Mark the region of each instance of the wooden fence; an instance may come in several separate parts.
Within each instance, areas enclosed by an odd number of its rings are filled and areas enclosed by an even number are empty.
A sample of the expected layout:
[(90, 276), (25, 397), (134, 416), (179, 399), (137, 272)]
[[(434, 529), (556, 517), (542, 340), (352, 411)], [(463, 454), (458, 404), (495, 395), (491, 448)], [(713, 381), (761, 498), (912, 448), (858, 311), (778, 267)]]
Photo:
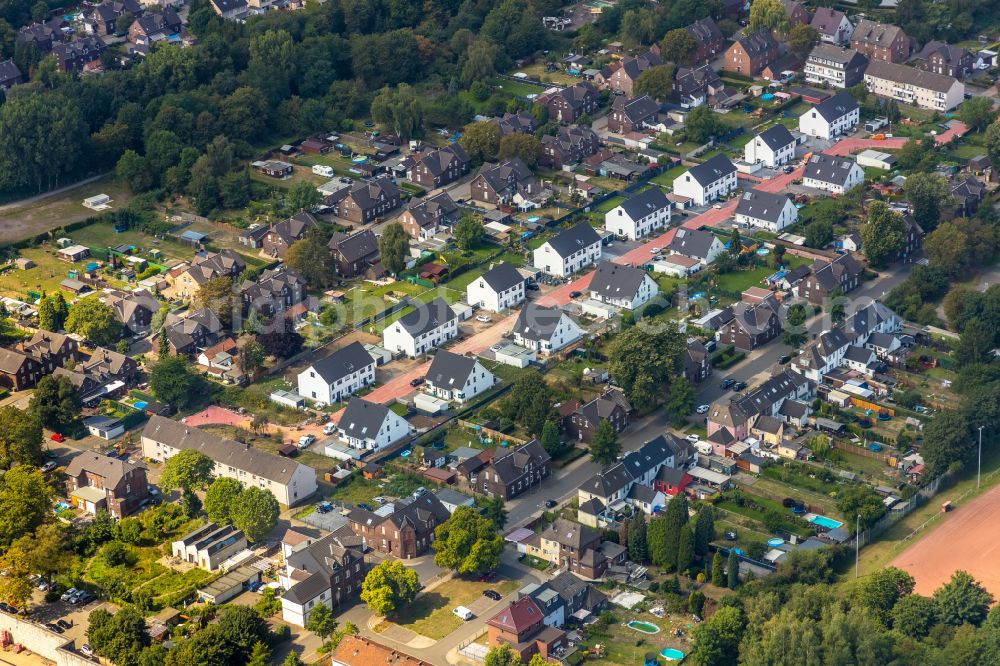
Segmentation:
[(487, 427), (461, 419), (457, 421), (459, 426), (469, 428), (475, 430), (482, 435), (495, 439), (505, 441), (519, 446), (527, 443), (529, 440), (516, 437)]

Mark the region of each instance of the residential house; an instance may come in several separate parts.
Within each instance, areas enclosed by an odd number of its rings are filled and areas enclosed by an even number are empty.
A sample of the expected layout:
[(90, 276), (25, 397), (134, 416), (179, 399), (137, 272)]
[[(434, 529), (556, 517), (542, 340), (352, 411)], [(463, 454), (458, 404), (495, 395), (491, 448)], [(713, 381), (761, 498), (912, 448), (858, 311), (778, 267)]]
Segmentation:
[(114, 517), (120, 519), (137, 511), (148, 496), (148, 487), (145, 467), (140, 464), (128, 462), (92, 451), (86, 451), (75, 456), (66, 467), (67, 487), (67, 494), (74, 506), (92, 515), (103, 509), (107, 511)]
[(596, 133), (589, 127), (574, 125), (559, 126), (555, 135), (546, 135), (542, 137), (542, 153), (538, 160), (540, 165), (553, 169), (563, 169), (577, 164), (587, 157), (596, 153), (600, 145), (600, 140)]
[(657, 187), (652, 187), (642, 192), (629, 196), (617, 206), (605, 213), (605, 230), (631, 240), (638, 240), (657, 229), (666, 228), (670, 225), (672, 204), (661, 189)]
[(869, 90), (874, 94), (943, 113), (952, 110), (964, 100), (965, 90), (964, 84), (952, 76), (889, 62), (872, 61), (866, 70), (864, 80)]
[(621, 134), (641, 131), (647, 126), (655, 123), (660, 109), (659, 104), (648, 95), (644, 94), (634, 98), (630, 98), (623, 95), (615, 97), (611, 112), (608, 117), (607, 126), (609, 131)]
[(822, 43), (815, 46), (807, 58), (804, 70), (806, 81), (812, 84), (820, 84), (842, 89), (854, 86), (863, 81), (864, 73), (869, 61), (864, 55), (855, 50), (831, 44)]
[(350, 447), (363, 451), (377, 452), (387, 448), (409, 435), (411, 430), (408, 422), (385, 405), (368, 401), (358, 397), (352, 397), (337, 424), (339, 437), (346, 441)]
[(419, 241), (425, 241), (443, 232), (446, 228), (454, 225), (460, 217), (460, 211), (457, 205), (447, 192), (441, 192), (435, 195), (418, 199), (413, 199), (398, 220), (410, 236)]
[(371, 229), (362, 229), (351, 233), (335, 233), (327, 244), (333, 256), (336, 273), (344, 278), (352, 278), (364, 275), (379, 277), (384, 273), (378, 248), (376, 236)]
[(853, 255), (848, 252), (830, 261), (822, 260), (817, 260), (812, 263), (810, 275), (800, 282), (797, 295), (815, 305), (824, 305), (829, 297), (838, 289), (843, 294), (848, 293), (859, 286), (863, 267), (855, 260)]
[(129, 27), (128, 25), (117, 25), (117, 20), (126, 15), (134, 19), (143, 13), (145, 7), (135, 0), (118, 0), (110, 1), (106, 0), (83, 11), (83, 19), (84, 27), (87, 33), (102, 36), (114, 36), (120, 33), (124, 33)]
[(895, 362), (895, 355), (903, 346), (899, 337), (890, 333), (875, 331), (868, 338), (864, 345), (865, 348), (873, 351), (878, 359), (882, 361)]
[(692, 168), (676, 178), (673, 184), (674, 193), (689, 198), (697, 205), (704, 205), (728, 195), (737, 188), (737, 169), (724, 154), (719, 154)]
[(717, 235), (709, 231), (701, 229), (688, 229), (683, 227), (678, 229), (667, 248), (673, 254), (677, 254), (694, 259), (706, 266), (715, 261), (719, 254), (726, 250), (724, 243)]
[(683, 374), (689, 381), (696, 384), (702, 381), (712, 374), (712, 369), (711, 358), (705, 346), (698, 340), (693, 337), (688, 340), (683, 362)]
[(539, 486), (551, 473), (551, 458), (536, 439), (531, 441), (505, 454), (494, 456), (476, 475), (475, 490), (491, 497), (499, 497), (506, 501), (510, 500), (529, 490), (533, 487)]
[(445, 300), (439, 297), (427, 304), (418, 303), (413, 310), (386, 327), (383, 332), (383, 343), (386, 349), (405, 352), (411, 359), (421, 356), (459, 336), (458, 317)]
[[(914, 217), (906, 213), (903, 217), (906, 228), (906, 241), (904, 246), (899, 255), (900, 260), (905, 261), (912, 261), (913, 255), (917, 254), (922, 248), (922, 244), (925, 233)], [(971, 210), (971, 212), (964, 212), (965, 216), (971, 216), (978, 207), (978, 203), (975, 208), (966, 208), (966, 211)]]
[[(599, 613), (608, 603), (608, 598), (591, 584), (567, 571), (562, 571), (549, 580), (540, 584), (530, 583), (518, 591), (518, 597), (531, 596), (546, 615), (545, 623), (549, 626), (562, 627), (564, 622), (571, 619), (582, 621)], [(554, 614), (548, 610), (553, 606), (557, 606), (559, 610), (555, 616), (562, 619), (562, 622), (549, 620)], [(555, 593), (555, 599), (552, 599), (550, 593)]]
[(66, 26), (66, 22), (61, 16), (44, 23), (34, 23), (21, 27), (18, 31), (17, 40), (22, 43), (33, 45), (42, 54), (50, 52), (54, 44), (63, 40), (63, 33), (62, 28)]
[[(954, 214), (958, 217), (971, 217), (976, 214), (987, 192), (986, 184), (974, 177), (967, 177), (951, 184), (950, 189), (951, 198), (954, 203)], [(904, 216), (909, 218), (908, 225), (912, 229), (916, 222), (911, 215)], [(919, 230), (919, 225), (914, 231)], [(922, 229), (918, 232), (922, 235)]]
[(973, 72), (974, 58), (970, 52), (964, 48), (947, 44), (947, 43), (933, 40), (928, 42), (918, 54), (914, 56), (913, 63), (917, 68), (958, 79), (963, 79)]
[[(473, 497), (448, 488), (444, 488), (434, 493), (452, 515), (459, 507), (465, 506), (471, 508), (475, 507), (475, 501)], [(451, 454), (453, 455), (459, 450), (457, 449)], [(475, 451), (475, 449), (470, 450)]]
[(40, 362), (27, 354), (4, 348), (0, 348), (0, 386), (10, 390), (18, 391), (34, 387), (37, 382), (44, 376)]
[(158, 340), (160, 335), (166, 335), (171, 353), (182, 355), (191, 355), (199, 349), (212, 345), (217, 341), (224, 331), (222, 324), (213, 311), (208, 308), (202, 308), (191, 313), (187, 316), (182, 318), (172, 314), (168, 314), (163, 328), (154, 338), (154, 345), (158, 349)]
[(376, 513), (356, 507), (349, 512), (348, 518), (351, 528), (364, 545), (401, 560), (407, 560), (419, 557), (428, 551), (434, 540), (434, 530), (451, 517), (449, 511), (433, 493), (427, 492), (419, 496), (401, 499), (386, 505)]
[(136, 384), (139, 373), (138, 363), (126, 355), (97, 346), (89, 358), (85, 358), (79, 362), (70, 370), (64, 367), (57, 367), (52, 371), (52, 375), (66, 377), (76, 388), (83, 404), (88, 407), (103, 399), (117, 397)]
[(873, 333), (896, 333), (902, 329), (902, 320), (895, 312), (878, 301), (870, 300), (849, 313), (844, 323), (844, 330), (854, 345), (864, 345)]
[(509, 646), (518, 657), (519, 661), (526, 664), (536, 653), (546, 660), (557, 657), (567, 645), (566, 632), (553, 626), (547, 626), (544, 621), (545, 613), (532, 596), (525, 596), (515, 601), (488, 620), (487, 625), (488, 643), (489, 647)]
[(499, 127), (502, 137), (512, 133), (521, 133), (534, 134), (537, 129), (537, 121), (532, 114), (525, 111), (522, 111), (515, 114), (511, 113), (506, 113), (500, 118), (493, 118), (492, 121)]
[(13, 59), (8, 59), (0, 62), (0, 90), (6, 91), (23, 81), (23, 75)]
[(79, 350), (77, 340), (67, 335), (41, 330), (36, 330), (30, 339), (18, 345), (18, 351), (34, 358), (40, 365), (41, 372), (46, 374), (64, 366), (71, 361), (76, 362), (79, 357)]
[(410, 168), (407, 174), (407, 179), (428, 189), (435, 189), (451, 183), (468, 173), (471, 160), (463, 148), (457, 143), (452, 143), (440, 149), (416, 155), (416, 162)]
[[(661, 58), (651, 51), (636, 57), (626, 58), (619, 63), (616, 69), (607, 77), (605, 82), (611, 89), (619, 91), (628, 97), (632, 97), (634, 93), (634, 85), (639, 76), (645, 71), (653, 67), (663, 64)], [(553, 115), (550, 109), (550, 118)]]
[[(599, 532), (590, 527), (559, 518), (541, 531), (536, 542), (530, 541), (526, 547), (529, 554), (554, 564), (560, 569), (571, 572), (585, 579), (599, 580), (609, 566), (624, 564), (627, 549), (617, 544), (602, 543)], [(612, 553), (612, 558), (608, 557), (606, 553)]]
[(92, 436), (109, 441), (115, 440), (125, 432), (125, 427), (121, 420), (107, 416), (97, 415), (83, 419), (83, 425)]
[(524, 301), (526, 296), (525, 277), (512, 264), (504, 263), (499, 263), (478, 278), (469, 283), (466, 289), (467, 303), (492, 312), (501, 312), (515, 307)]
[(399, 188), (393, 181), (385, 177), (377, 177), (371, 180), (355, 182), (351, 187), (343, 189), (340, 194), (334, 196), (333, 205), (336, 209), (338, 217), (359, 224), (368, 224), (374, 222), (397, 208), (401, 201)]
[(721, 51), (724, 43), (724, 36), (716, 23), (710, 16), (690, 24), (684, 29), (694, 38), (696, 45), (695, 49), (688, 55), (688, 62), (703, 63), (711, 59)]
[(231, 525), (221, 525), (211, 522), (185, 535), (171, 544), (172, 557), (187, 563), (194, 564), (205, 571), (217, 571), (226, 560), (247, 548), (247, 540), (243, 531)]
[(860, 110), (859, 106), (852, 96), (845, 92), (841, 92), (816, 105), (799, 118), (799, 131), (810, 136), (825, 139), (832, 139), (852, 131), (858, 125), (860, 117)]
[(271, 226), (263, 241), (263, 252), (272, 258), (284, 258), (289, 247), (295, 242), (304, 238), (309, 231), (318, 228), (318, 222), (314, 216), (306, 212), (300, 212), (287, 219)]
[(368, 666), (385, 663), (394, 666), (433, 666), (428, 663), (399, 651), (396, 647), (391, 648), (362, 637), (349, 635), (344, 636), (333, 653), (332, 666)]
[(213, 473), (216, 477), (235, 478), (245, 487), (253, 486), (270, 491), (281, 504), (291, 506), (301, 503), (314, 494), (317, 488), (315, 470), (290, 459), (240, 443), (158, 415), (152, 415), (146, 425), (141, 436), (143, 457), (160, 461), (166, 460), (182, 450), (196, 450), (206, 455), (215, 462)]
[(794, 161), (796, 141), (786, 126), (779, 123), (757, 135), (744, 146), (744, 160), (750, 164), (761, 163), (770, 168), (775, 168)]
[(242, 21), (246, 19), (249, 13), (249, 6), (247, 0), (209, 0), (214, 11), (221, 17), (228, 20), (235, 20)]
[(792, 361), (789, 367), (817, 384), (824, 381), (824, 376), (842, 365), (846, 354), (851, 345), (851, 341), (839, 327), (819, 334), (819, 336), (802, 347), (799, 354)]
[(762, 29), (750, 34), (737, 35), (733, 44), (726, 50), (723, 68), (726, 71), (741, 74), (747, 76), (758, 76), (764, 68), (778, 58), (780, 54), (778, 44), (770, 30)]
[(306, 281), (299, 272), (280, 264), (277, 268), (264, 270), (256, 281), (246, 280), (239, 287), (241, 303), (241, 313), (245, 316), (252, 312), (257, 312), (268, 317), (284, 312), (306, 300)]
[(768, 81), (777, 82), (785, 81), (794, 75), (803, 68), (803, 61), (794, 52), (790, 52), (780, 55), (777, 59), (773, 60), (761, 70), (760, 77)]
[[(279, 160), (259, 160), (250, 163), (252, 167), (262, 174), (272, 178), (285, 179), (291, 176), (295, 168), (292, 164)], [(245, 0), (210, 0), (214, 6), (217, 2), (235, 3), (240, 2), (245, 2)]]
[(536, 98), (535, 103), (546, 107), (551, 121), (568, 124), (576, 122), (579, 117), (592, 114), (598, 110), (600, 102), (597, 89), (590, 82), (582, 82), (566, 88), (547, 91)]
[(512, 331), (515, 344), (537, 352), (552, 354), (581, 339), (582, 335), (580, 327), (559, 308), (542, 306), (530, 301), (520, 312)]
[(789, 29), (798, 25), (808, 25), (810, 22), (810, 15), (808, 10), (803, 3), (796, 0), (781, 0), (781, 4), (784, 9), (789, 21)]
[(557, 405), (557, 410), (563, 430), (570, 440), (587, 443), (591, 442), (601, 422), (608, 421), (616, 433), (622, 433), (630, 423), (631, 406), (620, 389), (610, 388), (601, 395), (582, 405), (578, 400), (569, 400)]
[(652, 279), (646, 271), (641, 269), (609, 262), (601, 262), (592, 276), (588, 288), (592, 299), (621, 309), (632, 310), (639, 309), (659, 293), (658, 283)]
[(104, 293), (98, 297), (113, 310), (116, 319), (124, 326), (127, 335), (136, 336), (149, 334), (153, 317), (160, 311), (161, 303), (145, 288), (130, 292), (113, 290)]
[(817, 32), (821, 42), (841, 46), (850, 44), (854, 30), (854, 26), (844, 13), (835, 9), (822, 7), (817, 7), (810, 24)]
[(540, 191), (539, 185), (530, 169), (518, 157), (510, 157), (497, 164), (487, 163), (482, 166), (479, 173), (472, 181), (470, 187), (471, 192), (470, 196), (473, 201), (490, 204), (494, 206), (505, 206), (513, 204), (517, 195), (532, 195)]
[(183, 23), (173, 7), (168, 5), (161, 11), (147, 13), (137, 18), (128, 29), (128, 38), (130, 42), (137, 43), (144, 41), (148, 43), (160, 42), (180, 33)]
[(785, 400), (811, 401), (815, 394), (815, 385), (803, 376), (789, 369), (784, 369), (758, 386), (740, 395), (713, 403), (707, 416), (707, 431), (710, 438), (721, 429), (726, 429), (736, 440), (742, 440), (748, 435), (750, 426), (762, 415), (778, 416)]
[(58, 69), (62, 72), (80, 71), (92, 63), (100, 61), (101, 56), (107, 47), (102, 39), (95, 37), (81, 37), (69, 42), (61, 42), (53, 44), (51, 52), (55, 59)]
[(846, 158), (817, 153), (812, 156), (806, 165), (803, 176), (803, 185), (838, 194), (843, 194), (864, 182), (864, 170), (854, 161)]
[(909, 58), (911, 46), (910, 39), (900, 27), (893, 25), (880, 23), (866, 19), (862, 19), (855, 28), (850, 41), (851, 48), (860, 52), (867, 57), (869, 61), (880, 61), (892, 63), (903, 63)]
[(721, 344), (732, 345), (741, 350), (752, 351), (776, 338), (782, 331), (781, 320), (779, 313), (779, 305), (772, 296), (760, 302), (752, 303), (741, 301), (733, 306), (734, 318), (719, 331), (718, 339)]
[(280, 597), (283, 620), (295, 626), (303, 627), (308, 623), (311, 612), (321, 605), (335, 609), (354, 601), (360, 593), (362, 583), (367, 573), (364, 556), (357, 538), (352, 534), (342, 534), (343, 529), (315, 540), (308, 539), (284, 557), (284, 569), (278, 574), (285, 591)]
[(684, 107), (693, 108), (707, 103), (716, 106), (728, 96), (724, 84), (716, 70), (711, 65), (707, 64), (692, 68), (682, 67), (678, 69), (672, 87), (672, 97)]
[(848, 368), (855, 371), (860, 372), (869, 376), (873, 376), (879, 363), (879, 360), (876, 354), (872, 349), (856, 346), (850, 346), (845, 353), (843, 360), (843, 364)]
[(376, 362), (360, 342), (355, 341), (307, 367), (297, 375), (298, 394), (314, 401), (329, 404), (340, 402), (361, 389), (374, 383)]
[(735, 219), (738, 223), (765, 229), (776, 233), (780, 232), (785, 228), (796, 223), (798, 218), (798, 210), (793, 202), (786, 194), (765, 192), (757, 189), (746, 190), (739, 200), (735, 213)]
[(218, 277), (228, 277), (235, 278), (245, 269), (246, 265), (242, 257), (238, 254), (229, 250), (216, 253), (202, 253), (195, 257), (190, 264), (183, 264), (167, 272), (166, 277), (167, 287), (162, 290), (162, 294), (169, 299), (187, 299), (195, 297), (202, 285)]
[(601, 238), (587, 222), (580, 222), (574, 226), (564, 230), (544, 243), (533, 251), (533, 265), (546, 273), (560, 277), (568, 277), (587, 266), (598, 263), (601, 257)]
[(779, 446), (784, 440), (786, 424), (784, 420), (770, 415), (761, 415), (750, 428), (750, 433), (761, 441), (765, 446), (772, 447)]
[(426, 374), (426, 389), (433, 395), (442, 399), (463, 404), (491, 388), (497, 383), (498, 379), (474, 357), (459, 355), (440, 349), (436, 354)]

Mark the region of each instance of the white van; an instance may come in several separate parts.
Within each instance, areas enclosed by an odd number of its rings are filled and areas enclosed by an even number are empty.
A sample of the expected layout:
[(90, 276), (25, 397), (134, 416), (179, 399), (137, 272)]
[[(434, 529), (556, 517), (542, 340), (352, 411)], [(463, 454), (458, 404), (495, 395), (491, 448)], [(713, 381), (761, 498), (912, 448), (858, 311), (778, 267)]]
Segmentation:
[(463, 606), (459, 606), (452, 611), (458, 617), (464, 621), (471, 620), (474, 616), (471, 610)]
[(326, 177), (333, 177), (335, 172), (333, 168), (329, 166), (323, 165), (315, 165), (312, 167), (312, 171), (314, 174)]

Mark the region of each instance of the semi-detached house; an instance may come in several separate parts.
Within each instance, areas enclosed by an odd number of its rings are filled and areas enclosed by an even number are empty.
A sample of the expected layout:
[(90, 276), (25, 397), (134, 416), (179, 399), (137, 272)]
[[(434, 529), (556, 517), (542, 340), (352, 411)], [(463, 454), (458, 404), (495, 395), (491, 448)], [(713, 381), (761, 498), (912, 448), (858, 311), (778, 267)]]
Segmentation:
[(645, 270), (603, 261), (593, 275), (588, 288), (592, 298), (606, 304), (628, 310), (634, 310), (642, 306), (659, 293), (659, 286)]
[(426, 389), (432, 394), (442, 399), (462, 403), (472, 399), (492, 387), (497, 381), (496, 377), (481, 364), (476, 358), (459, 355), (440, 349), (436, 354), (426, 374)]
[(671, 203), (660, 188), (654, 186), (640, 193), (631, 196), (605, 214), (605, 229), (609, 232), (633, 240), (638, 240), (655, 230), (669, 226), (671, 219)]
[(856, 85), (862, 81), (868, 60), (864, 55), (855, 50), (830, 44), (818, 44), (807, 57), (804, 69), (806, 81), (813, 84), (824, 84), (834, 88), (844, 89)]
[(712, 201), (725, 197), (737, 188), (737, 169), (725, 155), (719, 154), (701, 164), (691, 168), (676, 179), (673, 185), (674, 193), (689, 198), (698, 205), (704, 205)]
[(576, 225), (557, 234), (533, 251), (533, 265), (548, 274), (566, 277), (589, 265), (597, 263), (601, 257), (601, 238), (587, 222), (581, 222)]
[(391, 351), (402, 352), (413, 358), (423, 355), (430, 351), (459, 336), (458, 317), (445, 300), (439, 297), (427, 304), (419, 303), (413, 311), (405, 315), (386, 328), (383, 333), (383, 345)]
[(582, 334), (580, 329), (574, 321), (560, 309), (556, 307), (546, 307), (530, 302), (520, 312), (513, 329), (514, 344), (539, 352), (551, 354), (579, 340)]
[(779, 232), (786, 227), (797, 223), (798, 209), (787, 195), (767, 192), (755, 189), (745, 191), (740, 198), (735, 211), (735, 219), (737, 223), (766, 229), (773, 232)]
[(500, 312), (515, 307), (524, 301), (526, 295), (525, 278), (512, 264), (500, 263), (493, 267), (481, 276), (470, 283), (467, 287), (467, 302), (471, 305), (493, 312)]
[(851, 131), (858, 125), (860, 118), (860, 109), (855, 99), (846, 92), (841, 92), (816, 105), (799, 118), (799, 131), (813, 137), (827, 139), (831, 139)]
[(821, 42), (838, 45), (845, 45), (850, 43), (854, 30), (854, 26), (844, 13), (828, 7), (817, 7), (810, 24), (817, 32)]
[(950, 111), (963, 102), (965, 91), (964, 83), (951, 76), (918, 69), (904, 65), (878, 61), (872, 61), (866, 70), (864, 79), (869, 91), (879, 96), (894, 99), (901, 102), (940, 112)]
[(744, 158), (746, 162), (753, 164), (758, 162), (772, 168), (794, 161), (796, 140), (785, 126), (781, 124), (777, 124), (759, 134), (746, 144)]
[(838, 194), (842, 194), (861, 184), (864, 180), (864, 170), (854, 161), (846, 158), (819, 153), (812, 156), (806, 166), (803, 176), (803, 185)]
[(371, 402), (355, 396), (345, 409), (338, 423), (338, 435), (353, 448), (365, 451), (379, 451), (389, 447), (410, 434), (410, 425), (406, 420), (382, 404)]
[(297, 378), (299, 395), (311, 400), (331, 404), (342, 400), (361, 389), (374, 383), (376, 362), (360, 342), (355, 342), (314, 363), (299, 373)]

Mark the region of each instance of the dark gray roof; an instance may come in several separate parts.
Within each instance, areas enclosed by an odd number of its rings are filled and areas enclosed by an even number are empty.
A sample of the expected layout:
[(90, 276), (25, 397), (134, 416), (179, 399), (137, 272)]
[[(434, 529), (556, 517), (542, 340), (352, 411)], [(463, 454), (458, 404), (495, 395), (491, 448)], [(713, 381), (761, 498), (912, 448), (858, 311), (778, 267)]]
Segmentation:
[(428, 304), (418, 304), (413, 311), (400, 318), (398, 322), (411, 336), (416, 337), (433, 330), (452, 320), (456, 319), (457, 315), (443, 298), (438, 297)]
[(832, 122), (858, 109), (859, 107), (855, 99), (849, 94), (845, 92), (840, 92), (818, 104), (813, 108), (828, 122)]
[(820, 43), (815, 46), (808, 56), (808, 60), (818, 62), (825, 64), (834, 64), (839, 65), (841, 69), (844, 69), (863, 66), (867, 62), (867, 58), (862, 54), (856, 50), (825, 43)]
[(759, 134), (759, 136), (766, 145), (773, 150), (778, 150), (796, 142), (786, 126), (779, 123)]
[(0, 62), (0, 82), (7, 82), (21, 79), (22, 73), (12, 59), (9, 59), (4, 61)]
[(659, 110), (659, 104), (648, 95), (646, 94), (627, 100), (623, 97), (619, 97), (614, 103), (615, 109), (623, 112), (630, 122), (637, 123), (655, 115)]
[(500, 263), (492, 268), (481, 276), (481, 279), (485, 281), (495, 292), (500, 293), (505, 291), (525, 281), (525, 277), (511, 264), (507, 263)]
[(870, 349), (852, 345), (852, 346), (848, 348), (845, 354), (845, 359), (859, 363), (868, 363), (874, 360), (874, 352)]
[(608, 262), (601, 262), (592, 277), (589, 287), (590, 291), (598, 293), (602, 297), (615, 299), (626, 298), (630, 300), (635, 297), (647, 275), (644, 270)]
[(846, 14), (829, 7), (817, 7), (810, 24), (814, 28), (822, 35), (834, 37), (838, 36), (838, 30)]
[(580, 222), (574, 226), (561, 232), (548, 241), (548, 245), (561, 257), (566, 258), (583, 249), (600, 242), (600, 237), (594, 229), (585, 222)]
[(717, 237), (711, 232), (699, 229), (678, 228), (669, 246), (670, 251), (687, 256), (704, 260), (708, 257), (709, 251)]
[(377, 238), (371, 229), (365, 229), (349, 235), (340, 233), (334, 234), (327, 246), (339, 251), (347, 262), (352, 262), (367, 258), (378, 253)]
[(463, 387), (472, 373), (477, 363), (476, 359), (456, 354), (443, 350), (438, 350), (426, 374), (426, 380), (436, 387), (448, 389), (452, 388)]
[(704, 187), (708, 186), (731, 173), (735, 173), (736, 167), (723, 153), (715, 156), (703, 163), (689, 169), (688, 173), (696, 182)]
[(646, 503), (652, 503), (656, 497), (657, 491), (650, 486), (641, 484), (634, 484), (630, 489), (627, 498), (633, 500)]
[(601, 497), (609, 497), (633, 481), (633, 477), (621, 462), (620, 463), (604, 471), (596, 474), (581, 485), (580, 489), (586, 492), (594, 494)]
[(853, 169), (859, 168), (853, 160), (846, 158), (819, 153), (812, 156), (804, 171), (804, 178), (817, 180), (821, 182), (836, 184), (841, 186), (845, 185)]
[(620, 206), (629, 217), (635, 221), (665, 208), (669, 208), (671, 204), (664, 193), (659, 187), (653, 186), (641, 193), (631, 196), (623, 201)]
[(787, 195), (767, 192), (753, 189), (744, 192), (739, 201), (735, 213), (738, 215), (742, 215), (775, 223), (789, 202)]
[(956, 78), (930, 71), (920, 70), (909, 66), (877, 60), (872, 60), (865, 71), (865, 77), (869, 76), (940, 93), (947, 93), (956, 83)]
[(549, 340), (564, 313), (558, 307), (548, 307), (539, 305), (529, 301), (521, 311), (512, 330), (528, 340)]
[(365, 367), (376, 363), (370, 354), (360, 342), (356, 341), (311, 365), (312, 369), (328, 384), (333, 384), (338, 380), (351, 374)]
[(344, 411), (338, 425), (345, 435), (360, 440), (372, 439), (379, 431), (386, 419), (390, 410), (385, 405), (371, 402), (358, 397), (353, 397)]

